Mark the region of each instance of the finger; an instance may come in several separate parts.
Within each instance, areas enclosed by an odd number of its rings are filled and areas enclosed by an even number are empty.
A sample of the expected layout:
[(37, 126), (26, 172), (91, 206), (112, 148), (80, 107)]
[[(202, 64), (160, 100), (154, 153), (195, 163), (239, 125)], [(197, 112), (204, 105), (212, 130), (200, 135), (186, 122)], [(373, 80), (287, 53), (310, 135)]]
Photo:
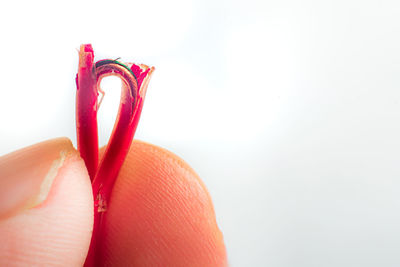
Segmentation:
[(93, 201), (90, 182), (85, 166), (70, 142), (67, 138), (59, 138), (34, 145), (30, 147), (11, 153), (0, 158), (0, 266), (82, 266), (88, 250), (93, 222)]
[(184, 161), (173, 154), (161, 148), (145, 143), (135, 141), (133, 144), (116, 182), (103, 223), (102, 260), (105, 266), (227, 266), (226, 253), (222, 235), (217, 225), (212, 201), (204, 185), (197, 175)]

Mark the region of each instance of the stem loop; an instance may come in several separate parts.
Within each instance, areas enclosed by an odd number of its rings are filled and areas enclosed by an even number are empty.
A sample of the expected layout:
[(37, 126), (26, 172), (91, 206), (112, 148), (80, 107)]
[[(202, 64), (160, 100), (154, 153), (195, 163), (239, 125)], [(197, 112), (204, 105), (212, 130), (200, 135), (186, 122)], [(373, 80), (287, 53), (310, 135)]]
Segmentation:
[[(94, 223), (91, 243), (85, 266), (97, 266), (100, 262), (101, 254), (99, 250), (101, 223), (103, 215), (107, 208), (108, 201), (110, 197), (114, 183), (122, 166), (129, 149), (138, 124), (148, 83), (151, 75), (154, 69), (144, 65), (126, 64), (121, 63), (115, 60), (102, 60), (94, 63), (94, 54), (91, 45), (82, 45), (79, 54), (79, 66), (76, 80), (77, 84), (77, 109), (76, 114), (78, 149), (87, 167), (89, 175), (92, 181), (92, 185), (94, 202)], [(123, 81), (120, 105), (116, 121), (104, 154), (99, 165), (98, 154), (97, 112), (99, 105), (97, 99), (98, 97), (101, 79), (111, 75), (116, 75)]]

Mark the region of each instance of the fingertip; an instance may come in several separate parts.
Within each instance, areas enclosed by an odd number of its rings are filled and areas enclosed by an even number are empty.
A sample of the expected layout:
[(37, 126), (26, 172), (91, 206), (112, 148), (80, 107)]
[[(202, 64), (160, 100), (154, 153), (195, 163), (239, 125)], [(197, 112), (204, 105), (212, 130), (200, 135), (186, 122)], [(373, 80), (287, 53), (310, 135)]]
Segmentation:
[(93, 202), (89, 177), (83, 162), (74, 148), (64, 160), (62, 166), (58, 170), (44, 201), (37, 205), (0, 221), (0, 235), (3, 239), (0, 243), (0, 266), (49, 266), (58, 265), (81, 266), (85, 259), (89, 245), (93, 221)]
[(213, 205), (209, 194), (203, 183), (189, 165), (172, 153), (159, 147), (139, 141), (135, 141), (132, 146), (113, 190), (109, 207), (104, 220), (104, 245), (103, 249), (105, 265), (110, 264), (118, 266), (130, 265), (137, 266), (223, 266), (227, 265), (225, 248), (222, 234), (217, 225)]

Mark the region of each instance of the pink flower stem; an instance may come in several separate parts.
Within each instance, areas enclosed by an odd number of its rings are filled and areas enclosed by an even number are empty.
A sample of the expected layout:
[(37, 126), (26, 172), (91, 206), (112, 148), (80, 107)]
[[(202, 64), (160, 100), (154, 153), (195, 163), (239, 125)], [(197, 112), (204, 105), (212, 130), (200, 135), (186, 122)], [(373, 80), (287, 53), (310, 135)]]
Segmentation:
[[(114, 184), (128, 152), (139, 121), (144, 99), (151, 73), (155, 69), (142, 65), (129, 64), (125, 65), (115, 60), (103, 60), (93, 63), (94, 55), (91, 45), (82, 45), (79, 54), (79, 67), (77, 77), (77, 126), (78, 148), (81, 156), (84, 160), (88, 170), (92, 183), (94, 202), (94, 223), (91, 243), (86, 261), (84, 266), (97, 266), (101, 264), (101, 253), (100, 249), (101, 233), (106, 230), (101, 228), (101, 223), (109, 201), (112, 190)], [(97, 112), (99, 107), (98, 102), (98, 88), (102, 78), (111, 75), (116, 75), (120, 77), (123, 82), (120, 105), (115, 125), (103, 156), (98, 165), (98, 153)]]

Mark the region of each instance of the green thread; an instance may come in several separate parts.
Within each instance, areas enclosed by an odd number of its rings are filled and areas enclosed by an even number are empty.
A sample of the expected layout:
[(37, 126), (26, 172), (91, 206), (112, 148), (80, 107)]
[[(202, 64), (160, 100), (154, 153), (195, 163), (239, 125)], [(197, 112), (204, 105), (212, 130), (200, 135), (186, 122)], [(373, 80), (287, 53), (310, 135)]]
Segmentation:
[[(126, 65), (116, 60), (106, 59), (104, 60), (97, 61), (95, 65), (96, 67), (97, 68), (104, 65), (109, 64), (116, 64), (121, 66), (127, 69), (134, 77), (137, 82), (137, 78), (130, 68)], [(118, 57), (117, 59), (119, 59)]]

